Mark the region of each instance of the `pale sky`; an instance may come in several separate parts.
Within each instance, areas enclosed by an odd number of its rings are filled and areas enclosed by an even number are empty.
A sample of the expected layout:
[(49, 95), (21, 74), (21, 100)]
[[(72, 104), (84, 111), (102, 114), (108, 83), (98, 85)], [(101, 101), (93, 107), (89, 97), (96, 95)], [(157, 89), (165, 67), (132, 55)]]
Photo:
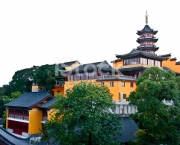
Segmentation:
[(124, 54), (129, 52), (138, 46), (136, 40), (139, 36), (135, 33), (144, 27), (145, 23), (145, 12), (148, 11), (148, 25), (159, 32), (155, 35), (159, 39), (156, 45), (159, 46), (158, 55), (170, 53), (180, 61), (180, 35), (180, 1), (176, 0), (1, 0), (0, 3), (0, 65), (0, 86), (4, 84), (8, 84), (15, 72), (22, 69), (31, 67), (34, 65), (38, 66), (48, 64), (61, 63), (65, 61), (79, 60), (82, 64), (106, 60), (109, 62), (115, 59), (115, 54)]

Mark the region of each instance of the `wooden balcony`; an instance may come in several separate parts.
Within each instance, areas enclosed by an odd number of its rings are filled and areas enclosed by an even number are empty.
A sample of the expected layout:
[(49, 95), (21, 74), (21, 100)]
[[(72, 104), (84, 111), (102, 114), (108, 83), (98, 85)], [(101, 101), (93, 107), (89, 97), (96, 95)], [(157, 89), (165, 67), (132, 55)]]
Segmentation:
[(8, 118), (22, 120), (29, 121), (29, 116), (17, 115), (13, 114), (9, 114)]

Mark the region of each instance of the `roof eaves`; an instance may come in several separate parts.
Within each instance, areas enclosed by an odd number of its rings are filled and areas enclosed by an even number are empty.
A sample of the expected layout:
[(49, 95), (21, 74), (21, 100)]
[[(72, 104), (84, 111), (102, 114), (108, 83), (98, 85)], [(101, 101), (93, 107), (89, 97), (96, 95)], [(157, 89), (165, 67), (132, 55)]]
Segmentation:
[(161, 60), (167, 60), (169, 58), (159, 56), (149, 53), (145, 52), (141, 52), (142, 55), (156, 59)]
[[(55, 101), (55, 97), (54, 97), (50, 100), (49, 100), (40, 106), (38, 106), (38, 108), (47, 109), (49, 109), (54, 105)], [(49, 104), (49, 102), (50, 102), (50, 103)], [(47, 106), (47, 104), (48, 104), (48, 105)]]
[(177, 60), (176, 57), (175, 58), (171, 58), (170, 61), (176, 61)]
[(162, 57), (171, 57), (171, 53), (168, 54), (160, 55)]
[(30, 109), (36, 106), (48, 98), (50, 98), (54, 97), (50, 94), (46, 96), (46, 97), (32, 105), (28, 107)]
[(177, 64), (175, 65), (180, 65), (180, 61), (179, 61), (175, 63)]

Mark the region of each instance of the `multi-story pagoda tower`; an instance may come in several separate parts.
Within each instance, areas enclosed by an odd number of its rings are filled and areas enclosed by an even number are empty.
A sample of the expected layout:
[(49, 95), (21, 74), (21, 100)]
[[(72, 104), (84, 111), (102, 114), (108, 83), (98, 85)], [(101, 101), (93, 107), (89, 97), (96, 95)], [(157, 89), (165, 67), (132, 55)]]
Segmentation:
[(156, 47), (155, 43), (159, 40), (155, 37), (153, 36), (159, 31), (154, 31), (153, 28), (152, 30), (148, 24), (148, 19), (147, 10), (146, 13), (145, 20), (146, 24), (142, 30), (137, 32), (137, 35), (141, 36), (137, 39), (137, 41), (140, 45), (137, 48), (137, 50), (142, 51), (144, 51), (155, 54), (155, 50), (156, 52), (159, 48), (160, 47)]

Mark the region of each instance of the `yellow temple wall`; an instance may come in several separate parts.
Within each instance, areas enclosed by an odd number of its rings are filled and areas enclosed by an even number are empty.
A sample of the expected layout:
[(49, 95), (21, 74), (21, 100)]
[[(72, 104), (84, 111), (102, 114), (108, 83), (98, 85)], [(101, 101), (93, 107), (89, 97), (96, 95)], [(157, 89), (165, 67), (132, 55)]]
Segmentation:
[(51, 90), (54, 92), (54, 96), (57, 96), (58, 92), (62, 94), (62, 95), (66, 95), (65, 94), (64, 86), (55, 86), (54, 89)]
[[(129, 94), (136, 89), (136, 82), (133, 82), (133, 87), (130, 87), (131, 82), (127, 81), (112, 81), (114, 82), (114, 86), (112, 87), (110, 86), (110, 82), (113, 82), (111, 81), (101, 81), (105, 83), (103, 84), (108, 87), (113, 96), (113, 101), (120, 101), (120, 93), (125, 94), (126, 94), (126, 98), (128, 98)], [(125, 87), (122, 87), (121, 82), (124, 82), (125, 83)], [(124, 103), (126, 100), (127, 99), (123, 99)], [(97, 82), (99, 83), (100, 86), (101, 84), (101, 82)]]
[(8, 119), (7, 119), (9, 115), (9, 108), (6, 108), (6, 130), (8, 127)]
[(162, 66), (166, 67), (176, 72), (180, 73), (180, 65), (176, 65), (176, 60), (169, 60), (172, 58), (170, 58), (167, 60), (162, 61)]
[(119, 68), (123, 66), (123, 61), (119, 61), (117, 62), (113, 62), (113, 67), (115, 68)]
[[(110, 86), (110, 82), (113, 82), (111, 81), (104, 81), (103, 80), (105, 86), (106, 85), (109, 89), (110, 91), (113, 95), (113, 101), (119, 101), (120, 99), (119, 93), (121, 92), (122, 94), (126, 94), (126, 97), (128, 97), (130, 93), (131, 92), (135, 90), (136, 88), (136, 82), (132, 82), (133, 83), (133, 87), (130, 86), (131, 82), (126, 80), (124, 81), (113, 81), (114, 82), (114, 86), (112, 87)], [(61, 91), (59, 92), (64, 92), (61, 94), (64, 95), (66, 94), (66, 90), (68, 89), (72, 90), (73, 86), (81, 82), (88, 82), (95, 83), (99, 85), (101, 85), (101, 83), (102, 81), (96, 81), (96, 79), (91, 80), (71, 81), (69, 81), (65, 82), (65, 83), (64, 87), (62, 87), (55, 86), (54, 90), (53, 88), (54, 94), (56, 97), (57, 91), (59, 91), (60, 89), (61, 88)], [(125, 83), (125, 87), (122, 87), (121, 82), (124, 82)], [(126, 99), (123, 100), (126, 101)]]
[(41, 133), (42, 125), (41, 120), (42, 122), (42, 110), (41, 110), (37, 108), (31, 108), (33, 109), (29, 111), (29, 122), (28, 126), (29, 124), (28, 129), (29, 127), (28, 132), (28, 134), (36, 134)]
[(90, 82), (94, 83), (97, 81), (94, 79), (92, 80), (85, 80), (71, 81), (66, 81), (64, 85), (65, 86), (55, 86), (54, 89), (51, 90), (54, 91), (54, 96), (57, 96), (58, 92), (58, 91), (63, 95), (67, 94), (66, 93), (67, 88), (68, 89), (72, 90), (73, 86), (81, 82)]

